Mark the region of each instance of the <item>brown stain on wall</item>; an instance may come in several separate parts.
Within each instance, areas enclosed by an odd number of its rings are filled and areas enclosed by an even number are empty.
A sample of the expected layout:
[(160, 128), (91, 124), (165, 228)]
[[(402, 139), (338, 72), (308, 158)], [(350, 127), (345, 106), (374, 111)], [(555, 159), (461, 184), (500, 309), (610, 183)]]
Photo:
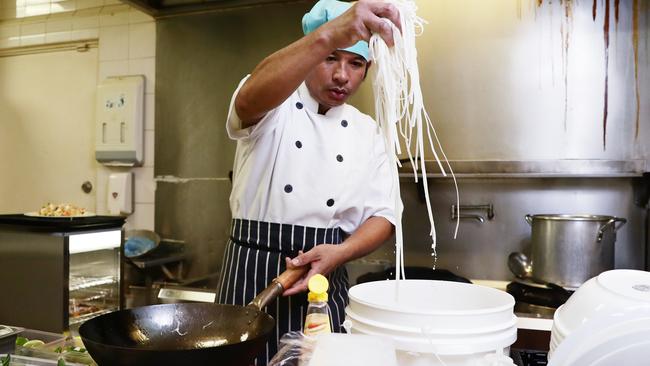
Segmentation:
[(574, 0), (561, 0), (561, 5), (563, 6), (564, 14), (563, 20), (561, 24), (562, 53), (564, 88), (564, 129), (567, 130), (568, 106), (568, 73), (569, 61), (570, 37), (572, 32), (573, 18), (573, 10)]
[(635, 86), (636, 105), (635, 126), (635, 139), (637, 139), (639, 135), (640, 125), (640, 94), (639, 90), (638, 69), (638, 64), (639, 52), (638, 48), (639, 38), (639, 0), (633, 0), (632, 11), (632, 40), (634, 55), (634, 64)]
[(604, 45), (605, 63), (605, 82), (604, 95), (603, 118), (603, 150), (606, 150), (607, 119), (608, 117), (608, 76), (609, 72), (608, 68), (609, 60), (609, 41), (610, 19), (610, 0), (605, 0), (605, 10), (603, 28)]

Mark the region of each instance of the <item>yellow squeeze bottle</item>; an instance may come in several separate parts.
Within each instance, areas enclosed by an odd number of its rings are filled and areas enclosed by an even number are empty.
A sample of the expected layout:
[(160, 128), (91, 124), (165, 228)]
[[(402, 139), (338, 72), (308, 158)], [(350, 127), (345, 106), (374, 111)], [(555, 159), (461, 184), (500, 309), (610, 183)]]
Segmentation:
[(327, 292), (329, 285), (327, 278), (320, 274), (316, 274), (309, 279), (308, 284), (309, 291), (308, 296), (309, 305), (308, 306), (304, 329), (304, 335), (313, 335), (331, 333), (331, 328), (329, 310), (327, 303), (328, 299), (328, 294)]

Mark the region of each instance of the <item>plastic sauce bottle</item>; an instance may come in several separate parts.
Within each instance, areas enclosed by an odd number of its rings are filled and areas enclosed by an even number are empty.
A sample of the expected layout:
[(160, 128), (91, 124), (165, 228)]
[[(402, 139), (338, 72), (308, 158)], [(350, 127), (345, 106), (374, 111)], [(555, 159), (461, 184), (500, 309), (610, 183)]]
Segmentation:
[(327, 304), (328, 298), (328, 294), (327, 292), (329, 285), (327, 278), (320, 274), (316, 274), (309, 279), (308, 284), (309, 293), (308, 294), (308, 299), (309, 303), (305, 322), (304, 333), (306, 335), (313, 335), (331, 333), (331, 329), (329, 309)]

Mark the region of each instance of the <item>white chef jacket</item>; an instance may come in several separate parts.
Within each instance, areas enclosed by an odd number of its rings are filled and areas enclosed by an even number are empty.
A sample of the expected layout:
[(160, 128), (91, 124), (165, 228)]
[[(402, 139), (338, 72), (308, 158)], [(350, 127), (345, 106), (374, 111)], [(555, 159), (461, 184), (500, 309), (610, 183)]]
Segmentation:
[(331, 108), (325, 115), (318, 114), (318, 103), (310, 94), (304, 83), (286, 100), (279, 106), (272, 110), (256, 125), (243, 129), (234, 107), (235, 97), (246, 80), (248, 75), (240, 83), (232, 98), (226, 127), (229, 137), (237, 141), (230, 206), (233, 218), (325, 228), (339, 227), (347, 233), (352, 233), (369, 218), (375, 216), (383, 217), (395, 225), (393, 182), (382, 133), (373, 119), (347, 104)]

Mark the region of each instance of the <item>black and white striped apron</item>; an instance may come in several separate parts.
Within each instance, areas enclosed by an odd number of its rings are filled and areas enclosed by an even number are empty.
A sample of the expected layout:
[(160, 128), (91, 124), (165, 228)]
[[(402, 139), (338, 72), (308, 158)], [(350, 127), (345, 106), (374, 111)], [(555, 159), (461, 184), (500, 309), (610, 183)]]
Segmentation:
[[(223, 304), (246, 305), (276, 277), (286, 269), (285, 257), (294, 258), (300, 249), (305, 252), (320, 244), (340, 244), (343, 240), (343, 231), (339, 228), (320, 228), (238, 219), (233, 219), (230, 238), (226, 247), (218, 289), (218, 302)], [(301, 331), (303, 327), (308, 303), (306, 292), (288, 297), (281, 297), (267, 306), (264, 310), (276, 320), (276, 327), (267, 344), (266, 350), (259, 355), (256, 361), (256, 366), (264, 366), (276, 354), (279, 338), (288, 331)], [(333, 331), (340, 332), (345, 316), (344, 310), (348, 302), (348, 279), (345, 267), (341, 266), (330, 274), (329, 304)]]

